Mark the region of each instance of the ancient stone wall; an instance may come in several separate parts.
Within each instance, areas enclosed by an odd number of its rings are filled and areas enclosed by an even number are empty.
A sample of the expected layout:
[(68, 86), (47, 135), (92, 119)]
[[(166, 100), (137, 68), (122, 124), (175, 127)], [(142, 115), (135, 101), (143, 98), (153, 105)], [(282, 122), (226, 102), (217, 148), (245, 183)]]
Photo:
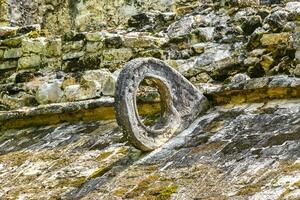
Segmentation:
[(124, 29), (107, 29), (99, 31), (82, 32), (78, 31), (68, 31), (61, 35), (54, 35), (39, 25), (35, 25), (19, 27), (0, 27), (0, 80), (1, 94), (0, 103), (2, 111), (21, 107), (58, 102), (75, 101), (97, 98), (103, 96), (113, 96), (115, 83), (119, 71), (125, 63), (132, 59), (140, 57), (154, 57), (163, 60), (176, 69), (194, 84), (205, 90), (234, 81), (236, 75), (244, 74), (236, 77), (256, 78), (281, 74), (300, 77), (299, 12), (299, 2), (261, 6), (222, 7), (218, 4), (210, 3), (198, 5), (195, 1), (189, 2), (181, 1), (173, 12), (138, 12), (129, 19)]
[[(71, 1), (58, 0), (22, 1), (11, 0), (0, 3), (0, 199), (217, 199), (300, 199), (300, 153), (300, 124), (300, 1), (259, 1), (239, 0), (193, 0), (157, 1), (155, 7), (145, 4), (151, 1), (138, 1), (129, 9), (131, 17), (120, 18), (120, 4), (113, 5), (111, 0), (104, 5), (96, 1)], [(190, 126), (153, 152), (146, 154), (133, 147), (113, 120), (115, 112), (115, 86), (120, 71), (128, 61), (143, 57), (155, 57), (170, 65), (186, 78), (206, 96), (211, 107), (206, 113), (197, 117)], [(160, 126), (158, 112), (165, 114), (172, 121), (174, 112), (163, 112), (162, 106), (171, 101), (170, 97), (164, 98), (151, 89), (151, 82), (143, 81), (136, 95), (119, 95), (137, 103), (135, 115), (140, 117), (145, 128), (153, 130), (150, 136), (157, 136), (165, 130), (151, 128)], [(198, 102), (184, 89), (177, 89), (182, 85), (179, 77), (170, 80), (175, 83), (173, 102), (180, 100), (184, 102)], [(128, 92), (135, 77), (124, 77), (123, 82), (129, 84)], [(153, 63), (147, 66), (154, 73), (159, 66)], [(195, 117), (197, 109), (182, 107), (185, 112), (190, 110)], [(175, 121), (173, 128), (188, 121), (184, 118), (179, 122)], [(13, 2), (14, 9), (7, 10), (7, 2)], [(102, 11), (99, 4), (109, 10)], [(143, 78), (142, 74), (136, 74), (136, 78)], [(127, 70), (132, 68), (131, 61)], [(119, 12), (114, 16), (114, 9)], [(124, 4), (131, 6), (130, 1)], [(164, 1), (168, 6), (164, 9)], [(31, 7), (32, 2), (37, 4)]]
[(101, 29), (110, 27), (114, 28), (119, 27), (124, 27), (128, 19), (135, 14), (142, 12), (170, 12), (172, 11), (178, 14), (184, 14), (191, 11), (197, 6), (212, 3), (218, 4), (222, 6), (228, 5), (233, 6), (250, 6), (262, 4), (270, 4), (279, 3), (282, 1), (246, 0), (224, 0), (220, 1), (204, 0), (149, 0), (145, 1), (141, 0), (72, 0), (56, 0), (52, 1), (46, 0), (2, 0), (0, 3), (1, 17), (1, 21), (14, 26), (21, 26), (35, 24), (39, 24), (50, 32), (55, 34), (64, 33), (70, 30), (83, 31), (101, 30)]
[(123, 26), (127, 21), (129, 17), (142, 11), (171, 11), (172, 1), (170, 0), (157, 0), (153, 1), (131, 0), (76, 0), (57, 0), (53, 1), (45, 0), (3, 0), (0, 5), (1, 13), (7, 13), (9, 16), (3, 16), (2, 22), (3, 21), (9, 22), (12, 26), (21, 26), (35, 24), (40, 24), (45, 29), (53, 33), (64, 33), (70, 30), (84, 31), (99, 30), (109, 27), (114, 27)]

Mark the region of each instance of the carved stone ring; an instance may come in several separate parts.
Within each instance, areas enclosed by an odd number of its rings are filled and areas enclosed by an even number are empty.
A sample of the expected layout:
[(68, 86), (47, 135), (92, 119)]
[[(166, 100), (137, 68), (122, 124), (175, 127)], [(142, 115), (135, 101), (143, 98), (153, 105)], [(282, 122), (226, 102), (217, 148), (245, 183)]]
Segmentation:
[[(151, 151), (161, 146), (175, 134), (176, 134), (187, 128), (196, 117), (208, 109), (209, 105), (207, 98), (195, 87), (186, 79), (182, 75), (162, 61), (154, 58), (138, 58), (127, 63), (121, 71), (117, 81), (116, 88), (115, 100), (116, 116), (118, 124), (126, 135), (129, 141), (136, 147), (144, 151)], [(144, 79), (150, 80), (155, 86), (157, 88), (160, 95), (160, 119), (151, 127), (147, 127), (142, 121), (138, 113), (136, 97), (139, 86)]]

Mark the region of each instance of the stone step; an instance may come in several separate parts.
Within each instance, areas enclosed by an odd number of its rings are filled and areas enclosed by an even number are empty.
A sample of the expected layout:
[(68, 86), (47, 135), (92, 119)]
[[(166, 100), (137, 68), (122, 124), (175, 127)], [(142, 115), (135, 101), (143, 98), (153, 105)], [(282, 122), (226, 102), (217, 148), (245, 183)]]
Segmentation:
[[(12, 111), (4, 111), (0, 112), (0, 130), (14, 129), (18, 128), (29, 127), (44, 126), (66, 122), (82, 121), (97, 120), (107, 120), (115, 118), (114, 103), (114, 98), (105, 97), (98, 99), (75, 102), (60, 103), (44, 105), (32, 108), (26, 107)], [(159, 103), (146, 103), (138, 105), (140, 114), (142, 115), (146, 113), (155, 113), (159, 111)]]

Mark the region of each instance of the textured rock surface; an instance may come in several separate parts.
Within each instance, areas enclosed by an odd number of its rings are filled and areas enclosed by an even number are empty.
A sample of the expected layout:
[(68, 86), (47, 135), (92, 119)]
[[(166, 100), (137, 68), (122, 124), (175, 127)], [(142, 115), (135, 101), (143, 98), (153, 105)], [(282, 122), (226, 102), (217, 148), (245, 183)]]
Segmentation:
[[(8, 101), (1, 101), (1, 110), (14, 109), (25, 105), (30, 106), (36, 105), (25, 101), (29, 95), (38, 104), (38, 85), (47, 83), (62, 79), (65, 84), (60, 87), (64, 95), (58, 102), (83, 100), (114, 95), (114, 87), (119, 71), (126, 62), (139, 57), (153, 57), (163, 60), (182, 74), (190, 81), (195, 84), (212, 84), (216, 85), (228, 83), (236, 74), (245, 74), (252, 78), (282, 74), (293, 76), (299, 76), (299, 31), (298, 2), (291, 1), (283, 4), (265, 5), (252, 7), (245, 1), (225, 1), (219, 2), (203, 1), (173, 1), (173, 10), (167, 9), (171, 2), (167, 1), (151, 2), (156, 5), (152, 8), (161, 7), (160, 12), (148, 9), (152, 4), (147, 1), (136, 3), (128, 4), (144, 8), (137, 11), (127, 22), (127, 18), (121, 18), (126, 22), (123, 27), (110, 26), (103, 28), (91, 28), (89, 32), (80, 32), (74, 28), (61, 35), (55, 28), (51, 28), (52, 34), (47, 30), (46, 23), (38, 25), (31, 25), (19, 27), (0, 27), (0, 80), (1, 88), (6, 88), (1, 92), (9, 99), (24, 99), (12, 104)], [(106, 83), (99, 83), (91, 81), (84, 84), (80, 81), (85, 71), (100, 70), (106, 73), (108, 69), (112, 74), (108, 74)], [(80, 14), (73, 12), (73, 19), (87, 14), (86, 19), (94, 19), (90, 15), (97, 17), (94, 13), (98, 8), (93, 11), (88, 11), (93, 1), (85, 1), (81, 2), (73, 2), (75, 7), (81, 5), (81, 9), (85, 11)], [(62, 2), (48, 2), (56, 8), (44, 17), (64, 21), (57, 9), (63, 9)], [(105, 1), (100, 4), (117, 9), (119, 4), (113, 5)], [(22, 0), (24, 13), (28, 5), (37, 1), (32, 1), (25, 3)], [(83, 22), (84, 25), (94, 27), (88, 22)], [(42, 5), (31, 9), (40, 9)], [(60, 26), (67, 30), (69, 26)], [(31, 74), (26, 79), (24, 74)], [(14, 4), (18, 10), (19, 4)], [(37, 13), (31, 13), (33, 18)], [(50, 20), (51, 27), (54, 23)], [(160, 6), (162, 2), (166, 6)]]
[(292, 101), (280, 100), (267, 103), (247, 104), (216, 107), (197, 119), (190, 127), (159, 149), (149, 154), (144, 154), (129, 145), (114, 121), (105, 121), (58, 125), (1, 132), (0, 145), (0, 171), (1, 181), (0, 195), (2, 199), (13, 198), (46, 199), (50, 197), (56, 199), (74, 199), (78, 198), (89, 199), (136, 199), (140, 198), (151, 199), (202, 199), (299, 199), (299, 194), (299, 115), (300, 111), (299, 100)]
[[(145, 151), (150, 151), (159, 147), (171, 138), (175, 134), (180, 132), (186, 128), (199, 114), (205, 112), (209, 107), (208, 101), (204, 95), (181, 75), (179, 73), (163, 62), (157, 59), (151, 58), (146, 58), (142, 59), (136, 59), (131, 61), (126, 64), (120, 73), (116, 86), (115, 104), (117, 121), (131, 143), (135, 145), (136, 147)], [(161, 111), (159, 119), (153, 126), (147, 127), (141, 120), (138, 112), (136, 96), (138, 88), (143, 80), (152, 81), (154, 86), (157, 88), (160, 95)]]
[[(299, 2), (294, 0), (263, 0), (259, 1), (239, 0), (158, 0), (152, 1), (130, 0), (84, 0), (80, 1), (44, 0), (0, 0), (0, 187), (0, 199), (176, 199), (271, 199), (300, 199), (299, 150), (300, 44)], [(197, 119), (194, 124), (177, 135), (161, 148), (151, 153), (143, 153), (131, 146), (114, 121), (107, 121), (114, 118), (113, 101), (115, 84), (121, 69), (130, 60), (143, 57), (154, 57), (167, 63), (195, 85), (208, 99), (212, 107), (209, 111)], [(157, 119), (159, 109), (160, 95), (150, 82), (145, 81), (137, 92), (138, 111), (147, 126)]]
[(171, 11), (172, 0), (156, 0), (152, 1), (132, 0), (127, 1), (125, 0), (92, 0), (82, 1), (78, 0), (70, 1), (58, 1), (36, 0), (31, 0), (27, 1), (23, 0), (3, 0), (0, 2), (1, 16), (1, 22), (9, 23), (13, 25), (19, 25), (19, 26), (31, 24), (42, 24), (44, 28), (48, 29), (50, 32), (55, 33), (59, 32), (62, 33), (72, 29), (80, 31), (84, 31), (101, 29), (105, 27), (113, 27), (124, 26), (130, 16), (137, 14), (138, 12), (151, 10), (162, 11)]

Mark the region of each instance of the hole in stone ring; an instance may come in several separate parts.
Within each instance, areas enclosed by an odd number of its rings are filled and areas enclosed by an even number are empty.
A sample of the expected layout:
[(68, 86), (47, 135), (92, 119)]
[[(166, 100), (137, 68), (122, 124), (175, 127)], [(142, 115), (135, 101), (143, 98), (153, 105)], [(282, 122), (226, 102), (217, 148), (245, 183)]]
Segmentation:
[[(135, 100), (134, 105), (135, 103), (136, 116), (140, 124), (143, 128), (147, 130), (148, 134), (152, 137), (156, 137), (161, 134), (167, 129), (169, 128), (170, 122), (170, 118), (172, 115), (172, 111), (171, 104), (172, 100), (171, 98), (169, 89), (165, 83), (160, 79), (150, 76), (146, 76), (140, 83), (135, 95)], [(140, 107), (137, 107), (137, 103), (147, 103), (153, 102), (151, 103), (159, 103), (159, 112), (144, 111), (142, 112)], [(146, 113), (141, 117), (139, 113)]]

